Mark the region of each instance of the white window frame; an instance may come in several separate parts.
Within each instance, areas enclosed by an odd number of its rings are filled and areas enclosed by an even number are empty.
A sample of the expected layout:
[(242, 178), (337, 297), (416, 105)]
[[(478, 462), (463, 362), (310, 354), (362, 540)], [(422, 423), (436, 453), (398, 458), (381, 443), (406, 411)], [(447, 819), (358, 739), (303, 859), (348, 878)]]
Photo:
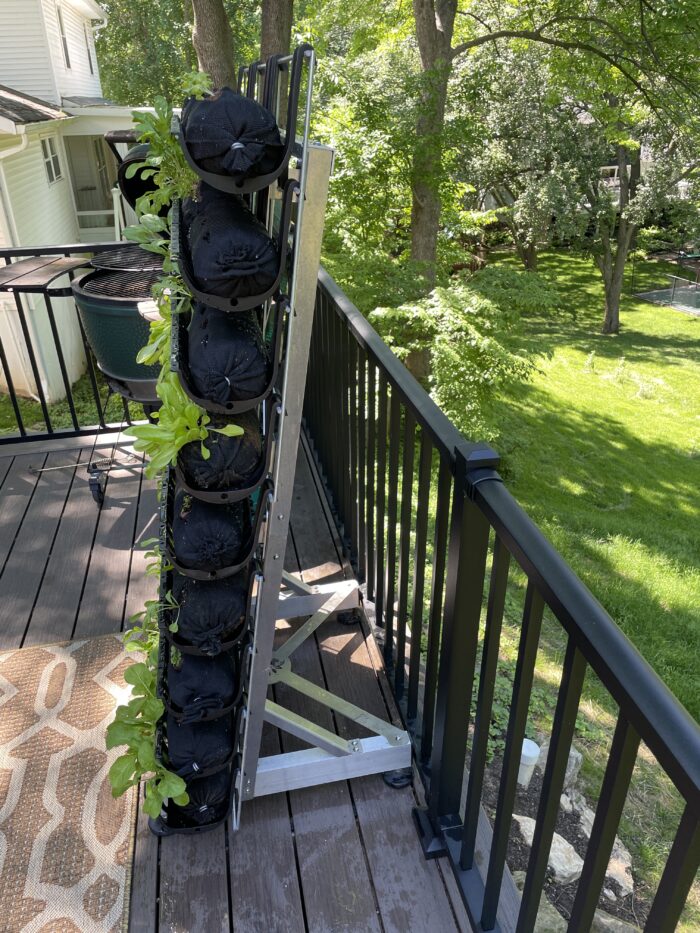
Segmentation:
[(63, 179), (63, 173), (57, 143), (57, 136), (41, 137), (41, 145), (44, 164), (48, 182), (51, 185)]
[(90, 42), (90, 27), (86, 21), (84, 24), (84, 33), (90, 73), (93, 77), (95, 73)]
[(61, 5), (57, 3), (56, 7), (57, 19), (64, 61), (66, 69), (71, 70), (71, 64), (66, 31), (63, 17), (63, 13)]

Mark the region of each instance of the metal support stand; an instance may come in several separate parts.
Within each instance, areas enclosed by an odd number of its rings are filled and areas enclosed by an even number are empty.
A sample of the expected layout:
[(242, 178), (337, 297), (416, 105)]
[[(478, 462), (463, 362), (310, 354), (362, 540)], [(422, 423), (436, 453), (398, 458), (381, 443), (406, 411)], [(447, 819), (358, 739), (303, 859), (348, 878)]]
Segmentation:
[[(326, 199), (332, 161), (332, 150), (305, 142), (292, 283), (282, 399), (282, 415), (275, 455), (274, 484), (264, 535), (262, 565), (256, 593), (253, 655), (248, 694), (247, 726), (244, 740), (241, 797), (245, 799), (410, 766), (411, 744), (407, 733), (295, 674), (292, 669), (293, 653), (331, 614), (360, 607), (360, 595), (356, 581), (310, 587), (282, 571), (286, 547), (315, 300)], [(344, 739), (267, 698), (269, 685), (281, 682), (374, 733), (368, 738)], [(309, 749), (260, 758), (259, 752), (264, 721), (309, 743)], [(280, 647), (273, 649), (277, 620), (310, 616)], [(239, 812), (233, 811), (233, 827), (238, 826)]]

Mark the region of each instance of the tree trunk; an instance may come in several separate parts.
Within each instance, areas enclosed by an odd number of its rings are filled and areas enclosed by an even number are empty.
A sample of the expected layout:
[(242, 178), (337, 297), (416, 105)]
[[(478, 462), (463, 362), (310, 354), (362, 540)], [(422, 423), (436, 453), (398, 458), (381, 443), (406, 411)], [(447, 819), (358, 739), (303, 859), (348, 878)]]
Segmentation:
[(413, 0), (413, 9), (424, 80), (412, 165), (411, 258), (422, 265), (427, 291), (434, 285), (436, 271), (437, 245), (441, 208), (439, 190), (441, 171), (442, 142), (448, 82), (452, 68), (451, 43), (457, 4), (455, 0)]
[(291, 33), (293, 18), (293, 0), (262, 0), (261, 23), (261, 60), (266, 61), (269, 56), (277, 54), (285, 55), (289, 53), (291, 40)]
[(518, 237), (514, 227), (511, 227), (511, 232), (518, 256), (526, 271), (537, 271), (538, 259), (537, 246), (532, 243), (523, 243)]
[(194, 19), (192, 40), (197, 55), (199, 70), (209, 75), (215, 88), (227, 86), (236, 88), (236, 73), (234, 64), (233, 39), (231, 28), (223, 6), (223, 0), (192, 0)]

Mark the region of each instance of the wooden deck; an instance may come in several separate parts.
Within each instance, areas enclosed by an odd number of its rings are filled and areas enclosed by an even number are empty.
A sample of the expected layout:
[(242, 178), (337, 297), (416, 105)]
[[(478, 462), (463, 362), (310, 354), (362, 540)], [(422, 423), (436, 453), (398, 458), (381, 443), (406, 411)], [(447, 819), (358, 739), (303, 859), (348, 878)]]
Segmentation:
[[(413, 791), (389, 789), (378, 775), (259, 799), (244, 805), (238, 834), (222, 827), (207, 835), (159, 840), (151, 835), (140, 812), (134, 858), (129, 930), (133, 933), (212, 933), (234, 930), (238, 933), (315, 933), (380, 931), (443, 933), (470, 928), (450, 872), (437, 861), (424, 861), (412, 822)], [(102, 510), (93, 501), (83, 466), (90, 458), (129, 453), (125, 438), (50, 441), (0, 447), (0, 650), (119, 631), (153, 592), (154, 581), (144, 575), (144, 556), (137, 543), (156, 534), (155, 490), (136, 467), (121, 468), (110, 476)], [(295, 656), (295, 671), (385, 718), (396, 716), (377, 647), (366, 626), (346, 626), (330, 621)], [(343, 579), (347, 574), (309, 456), (300, 451), (286, 566), (308, 583)], [(344, 723), (290, 691), (282, 702), (344, 735)], [(270, 730), (264, 737), (266, 754), (298, 747), (294, 740)], [(66, 464), (76, 468), (33, 475), (29, 469)]]

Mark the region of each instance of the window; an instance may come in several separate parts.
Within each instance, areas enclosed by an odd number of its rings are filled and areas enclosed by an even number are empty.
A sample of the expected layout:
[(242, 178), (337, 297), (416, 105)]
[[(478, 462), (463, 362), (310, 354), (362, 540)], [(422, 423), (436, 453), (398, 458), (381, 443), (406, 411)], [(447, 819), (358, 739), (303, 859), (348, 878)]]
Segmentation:
[(91, 75), (94, 75), (94, 70), (91, 50), (90, 41), (90, 32), (87, 22), (84, 25), (84, 31), (87, 54), (89, 67)]
[(50, 137), (41, 139), (41, 143), (44, 162), (49, 183), (52, 183), (62, 178), (62, 173), (61, 166), (56, 146), (56, 137)]
[(66, 68), (70, 70), (71, 66), (68, 45), (62, 10), (60, 6), (56, 6), (58, 23), (62, 46), (64, 60)]

